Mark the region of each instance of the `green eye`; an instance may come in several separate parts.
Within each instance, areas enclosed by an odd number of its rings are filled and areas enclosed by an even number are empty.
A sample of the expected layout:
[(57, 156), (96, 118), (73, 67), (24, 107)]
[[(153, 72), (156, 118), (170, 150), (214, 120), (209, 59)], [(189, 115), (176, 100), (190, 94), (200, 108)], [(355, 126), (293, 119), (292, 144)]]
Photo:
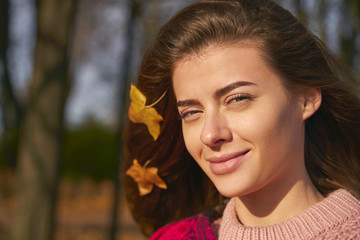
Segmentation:
[(231, 103), (234, 102), (236, 103), (249, 100), (251, 100), (254, 98), (251, 95), (247, 94), (236, 94), (232, 96), (231, 96), (227, 99), (225, 103), (226, 105)]
[(181, 114), (181, 119), (186, 120), (188, 120), (198, 113), (202, 112), (198, 110), (193, 110), (191, 111), (186, 111)]

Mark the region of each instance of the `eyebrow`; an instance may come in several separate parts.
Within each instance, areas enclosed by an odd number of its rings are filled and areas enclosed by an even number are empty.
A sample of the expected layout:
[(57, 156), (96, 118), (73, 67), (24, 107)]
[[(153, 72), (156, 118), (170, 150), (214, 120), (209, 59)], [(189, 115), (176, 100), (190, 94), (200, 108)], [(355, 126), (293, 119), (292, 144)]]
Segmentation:
[[(220, 98), (229, 92), (239, 87), (244, 86), (246, 86), (257, 85), (254, 83), (243, 81), (238, 81), (233, 83), (232, 83), (220, 89), (216, 90), (216, 91), (214, 94), (214, 98), (218, 99), (219, 98)], [(187, 99), (189, 100), (178, 101), (177, 104), (178, 107), (192, 106), (195, 105), (201, 105), (201, 104), (198, 100), (194, 99)]]
[(177, 102), (177, 106), (180, 107), (190, 106), (195, 105), (200, 105), (200, 102), (198, 100), (190, 99), (189, 100), (179, 101)]
[(233, 83), (232, 83), (228, 85), (223, 88), (216, 90), (215, 95), (214, 93), (214, 98), (218, 99), (219, 98), (223, 96), (229, 92), (239, 87), (246, 86), (257, 85), (251, 82), (242, 81), (238, 81)]

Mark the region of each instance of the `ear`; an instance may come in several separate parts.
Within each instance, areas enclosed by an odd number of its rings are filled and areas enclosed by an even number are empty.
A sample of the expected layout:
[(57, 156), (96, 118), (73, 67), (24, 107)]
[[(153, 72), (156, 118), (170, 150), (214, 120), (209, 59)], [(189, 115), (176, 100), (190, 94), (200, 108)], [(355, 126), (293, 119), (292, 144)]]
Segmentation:
[(321, 104), (322, 99), (321, 90), (316, 88), (311, 88), (313, 89), (306, 90), (304, 94), (304, 100), (302, 104), (303, 106), (302, 114), (303, 118), (303, 120), (305, 120), (312, 116), (319, 108)]

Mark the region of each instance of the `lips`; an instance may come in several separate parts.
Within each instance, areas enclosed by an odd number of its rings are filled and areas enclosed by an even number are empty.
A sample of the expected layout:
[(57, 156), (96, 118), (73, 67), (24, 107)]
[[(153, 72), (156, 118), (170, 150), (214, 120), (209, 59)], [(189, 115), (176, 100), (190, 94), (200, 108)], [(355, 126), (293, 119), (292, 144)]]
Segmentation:
[(244, 151), (227, 154), (225, 154), (219, 157), (213, 157), (205, 159), (209, 162), (209, 163), (211, 171), (216, 175), (221, 175), (230, 173), (234, 171), (243, 161), (250, 150), (246, 150)]

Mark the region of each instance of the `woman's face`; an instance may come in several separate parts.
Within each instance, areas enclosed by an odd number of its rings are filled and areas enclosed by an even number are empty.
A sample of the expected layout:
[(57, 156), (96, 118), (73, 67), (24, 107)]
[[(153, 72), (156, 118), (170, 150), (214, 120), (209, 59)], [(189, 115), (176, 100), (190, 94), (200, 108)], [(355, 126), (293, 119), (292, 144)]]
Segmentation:
[(282, 85), (279, 75), (266, 65), (261, 55), (261, 51), (254, 47), (248, 46), (210, 47), (200, 55), (194, 55), (179, 62), (175, 66), (173, 77), (173, 84), (179, 113), (182, 119), (183, 136), (188, 151), (215, 185), (220, 193), (227, 197), (240, 196), (255, 192), (264, 187), (273, 184), (282, 184), (284, 180), (305, 169), (303, 152), (304, 146), (304, 97), (289, 93)]

